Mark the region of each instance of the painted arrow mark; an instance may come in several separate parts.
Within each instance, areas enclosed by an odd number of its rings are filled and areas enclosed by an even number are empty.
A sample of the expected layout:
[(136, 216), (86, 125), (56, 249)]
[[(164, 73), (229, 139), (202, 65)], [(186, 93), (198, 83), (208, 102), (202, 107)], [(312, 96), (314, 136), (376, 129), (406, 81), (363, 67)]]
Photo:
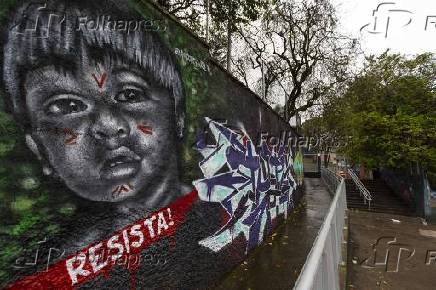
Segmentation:
[(141, 124), (140, 123), (137, 127), (140, 131), (146, 135), (151, 135), (153, 134), (152, 127)]
[(135, 188), (129, 183), (128, 184), (122, 185), (117, 186), (112, 193), (113, 198), (114, 197), (118, 197), (121, 194), (125, 192), (129, 192)]
[(94, 74), (92, 74), (93, 77), (99, 88), (102, 88), (107, 78), (107, 73), (103, 73), (100, 77), (101, 78), (96, 78), (98, 77)]

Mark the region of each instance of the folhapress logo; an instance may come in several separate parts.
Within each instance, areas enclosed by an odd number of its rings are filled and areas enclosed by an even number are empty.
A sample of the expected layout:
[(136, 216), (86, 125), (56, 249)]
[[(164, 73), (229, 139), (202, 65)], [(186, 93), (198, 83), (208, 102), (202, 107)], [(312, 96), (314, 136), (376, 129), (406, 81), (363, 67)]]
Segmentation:
[[(385, 269), (386, 272), (398, 272), (400, 268), (401, 263), (411, 259), (415, 254), (415, 249), (409, 245), (400, 243), (397, 242), (397, 238), (393, 237), (380, 237), (372, 247), (372, 255), (364, 260), (361, 264), (362, 267), (367, 268), (376, 268), (380, 267)], [(432, 258), (436, 258), (436, 256)]]

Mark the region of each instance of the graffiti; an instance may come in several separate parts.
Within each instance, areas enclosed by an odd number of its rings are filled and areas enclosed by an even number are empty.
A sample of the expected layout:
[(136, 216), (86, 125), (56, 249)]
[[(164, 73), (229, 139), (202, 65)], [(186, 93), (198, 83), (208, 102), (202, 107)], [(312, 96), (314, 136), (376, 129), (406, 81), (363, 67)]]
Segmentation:
[[(95, 1), (22, 0), (0, 6), (1, 33), (0, 122), (0, 245), (6, 254), (0, 256), (0, 289), (76, 289), (83, 286), (92, 289), (120, 289), (120, 284), (139, 289), (207, 288), (211, 275), (198, 266), (216, 262), (216, 277), (236, 265), (237, 260), (229, 261), (215, 254), (238, 237), (246, 253), (261, 242), (292, 209), (297, 201), (294, 193), (300, 181), (294, 179), (299, 167), (289, 144), (269, 142), (257, 143), (262, 132), (286, 132), (286, 137), (294, 140), (295, 132), (263, 103), (213, 62), (209, 62), (210, 55), (198, 38), (171, 20), (150, 1), (99, 0)], [(207, 118), (209, 135), (199, 136), (195, 147), (196, 134), (203, 126), (204, 116), (220, 116), (231, 124), (245, 124), (235, 129)], [(235, 109), (250, 108), (241, 114), (235, 114)], [(45, 236), (53, 238), (44, 243), (40, 239)]]
[(199, 60), (188, 53), (179, 48), (175, 48), (174, 53), (182, 59), (182, 60), (191, 64), (195, 67), (204, 71), (210, 74), (211, 74), (211, 71), (209, 67), (204, 61), (200, 60)]
[[(178, 106), (182, 100), (180, 75), (168, 49), (164, 49), (161, 39), (151, 32), (132, 33), (125, 37), (120, 37), (105, 30), (89, 29), (81, 26), (80, 33), (65, 33), (73, 31), (79, 16), (92, 11), (92, 6), (79, 13), (73, 4), (62, 10), (69, 20), (62, 25), (51, 27), (53, 37), (44, 38), (37, 44), (25, 34), (10, 33), (5, 46), (7, 50), (19, 52), (24, 57), (17, 57), (13, 54), (5, 54), (4, 81), (12, 99), (7, 103), (18, 104), (10, 109), (16, 117), (22, 113), (30, 116), (30, 124), (22, 124), (31, 128), (26, 136), (28, 146), (38, 159), (44, 161), (45, 171), (61, 179), (66, 186), (81, 197), (95, 201), (118, 202), (134, 197), (146, 202), (144, 191), (165, 186), (177, 187), (177, 153), (173, 136), (178, 135), (181, 129), (173, 125), (176, 118), (178, 126), (183, 126), (183, 113)], [(23, 27), (36, 18), (43, 22), (45, 18), (41, 11), (56, 11), (55, 1), (47, 1), (43, 7), (36, 5), (23, 6), (26, 13), (16, 15), (13, 21)], [(140, 58), (135, 51), (119, 53), (118, 47), (127, 45), (132, 41), (142, 50)], [(48, 131), (61, 124), (66, 137), (61, 143)], [(168, 156), (172, 166), (160, 166), (161, 170), (151, 170), (148, 164), (158, 164), (161, 156)], [(24, 88), (16, 88), (17, 81), (25, 79)], [(41, 67), (37, 58), (50, 60)], [(138, 133), (135, 124), (146, 122), (148, 126), (140, 125)], [(122, 184), (134, 185), (123, 191)], [(92, 76), (95, 84), (90, 83), (86, 76)], [(159, 200), (156, 196), (150, 195), (148, 200)], [(25, 71), (19, 70), (24, 64), (28, 67)], [(122, 194), (113, 194), (115, 188), (121, 186), (117, 192)], [(65, 47), (54, 49), (62, 42)], [(38, 29), (31, 34), (44, 33)], [(103, 73), (94, 73), (96, 67)], [(27, 105), (20, 103), (24, 99)], [(70, 48), (75, 45), (74, 52)], [(165, 205), (161, 202), (157, 207)]]
[(301, 152), (299, 150), (296, 154), (293, 165), (294, 171), (297, 179), (297, 183), (298, 185), (302, 185), (303, 183), (304, 175), (303, 160), (303, 156)]
[(200, 135), (194, 148), (202, 154), (203, 158), (199, 165), (205, 178), (193, 182), (199, 194), (200, 199), (209, 202), (219, 202), (230, 217), (229, 221), (218, 231), (212, 236), (202, 240), (200, 244), (217, 252), (233, 241), (241, 233), (247, 241), (246, 251), (256, 246), (263, 240), (264, 234), (271, 230), (271, 221), (279, 215), (284, 214), (286, 218), (288, 213), (293, 207), (293, 192), (296, 188), (296, 184), (292, 175), (292, 153), (289, 147), (283, 145), (271, 149), (265, 142), (257, 151), (252, 141), (246, 134), (238, 133), (206, 117), (211, 132), (217, 144), (211, 145), (206, 145), (204, 136)]
[[(183, 223), (186, 214), (190, 209), (197, 196), (197, 192), (193, 191), (177, 200), (168, 207), (160, 210), (149, 216), (123, 228), (114, 234), (109, 238), (93, 244), (71, 256), (50, 266), (46, 272), (41, 272), (35, 275), (27, 277), (7, 287), (8, 290), (23, 289), (72, 289), (88, 282), (99, 275), (105, 275), (112, 270), (112, 267), (123, 265), (131, 272), (135, 272), (140, 265), (138, 256), (142, 251), (163, 238), (174, 235), (178, 227)], [(124, 261), (134, 261), (129, 264)]]
[[(150, 240), (160, 235), (165, 231), (169, 229), (169, 224), (165, 218), (166, 210), (160, 212), (121, 231), (121, 234), (114, 235), (107, 240), (90, 247), (86, 250), (66, 260), (66, 265), (71, 282), (73, 286), (82, 281), (92, 274), (95, 274), (102, 270), (109, 265), (109, 260), (114, 262), (123, 256), (124, 252), (128, 255), (138, 249), (143, 249), (146, 238)], [(90, 267), (93, 270), (85, 270)]]

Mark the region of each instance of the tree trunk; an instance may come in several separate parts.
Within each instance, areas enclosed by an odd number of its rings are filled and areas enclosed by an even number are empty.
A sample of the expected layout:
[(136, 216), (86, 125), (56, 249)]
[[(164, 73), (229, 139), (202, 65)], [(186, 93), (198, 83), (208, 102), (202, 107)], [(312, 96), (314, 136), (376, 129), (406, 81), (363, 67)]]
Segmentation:
[(232, 26), (231, 17), (229, 14), (229, 17), (227, 25), (227, 70), (230, 74), (231, 70), (231, 59), (232, 41), (231, 37), (232, 31)]
[(261, 61), (261, 92), (262, 100), (266, 102), (265, 83), (265, 78), (264, 67), (264, 63), (262, 59)]
[(169, 10), (170, 6), (169, 0), (157, 0), (156, 2), (162, 7), (166, 9), (167, 10)]
[(205, 1), (206, 13), (206, 29), (205, 33), (206, 43), (209, 43), (209, 29), (210, 23), (209, 25), (210, 19), (210, 13), (209, 8), (210, 10), (210, 5), (209, 1), (211, 0), (203, 0)]

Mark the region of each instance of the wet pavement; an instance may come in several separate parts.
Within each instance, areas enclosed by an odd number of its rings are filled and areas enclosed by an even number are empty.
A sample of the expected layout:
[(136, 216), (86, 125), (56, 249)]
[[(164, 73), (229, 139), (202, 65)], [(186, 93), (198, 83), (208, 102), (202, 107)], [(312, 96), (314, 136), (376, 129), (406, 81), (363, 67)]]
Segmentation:
[(434, 280), (436, 268), (436, 225), (427, 225), (421, 218), (381, 213), (373, 213), (349, 210), (349, 227), (348, 274), (347, 289), (352, 290), (394, 290), (427, 289), (432, 290), (436, 289), (436, 284)]
[(332, 199), (321, 179), (317, 178), (305, 178), (305, 194), (302, 196), (301, 201), (294, 211), (282, 225), (277, 228), (275, 232), (250, 254), (244, 262), (226, 276), (217, 289), (291, 289), (296, 281), (313, 243), (326, 215)]

